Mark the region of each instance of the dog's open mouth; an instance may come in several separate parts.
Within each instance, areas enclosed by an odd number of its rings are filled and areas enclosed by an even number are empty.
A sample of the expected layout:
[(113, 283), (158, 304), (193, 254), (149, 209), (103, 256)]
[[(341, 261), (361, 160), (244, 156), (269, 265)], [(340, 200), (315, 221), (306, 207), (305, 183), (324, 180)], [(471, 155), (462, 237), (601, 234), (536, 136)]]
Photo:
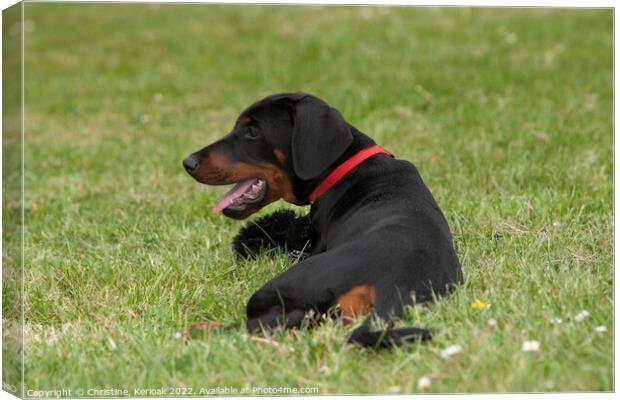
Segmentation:
[(224, 211), (225, 215), (233, 217), (240, 217), (243, 215), (249, 215), (265, 198), (267, 191), (267, 184), (264, 179), (256, 178), (253, 178), (237, 183), (234, 187), (218, 200), (217, 204), (213, 207), (212, 212), (217, 213)]

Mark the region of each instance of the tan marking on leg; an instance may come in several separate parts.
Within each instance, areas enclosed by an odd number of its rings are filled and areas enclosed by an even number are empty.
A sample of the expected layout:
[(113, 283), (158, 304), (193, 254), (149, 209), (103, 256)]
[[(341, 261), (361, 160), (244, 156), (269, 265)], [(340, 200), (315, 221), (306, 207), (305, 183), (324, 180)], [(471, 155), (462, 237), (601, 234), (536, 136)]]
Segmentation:
[(368, 314), (370, 310), (374, 305), (376, 301), (376, 291), (374, 287), (367, 285), (363, 286), (356, 286), (338, 298), (337, 304), (341, 311), (345, 324), (349, 323), (356, 318)]

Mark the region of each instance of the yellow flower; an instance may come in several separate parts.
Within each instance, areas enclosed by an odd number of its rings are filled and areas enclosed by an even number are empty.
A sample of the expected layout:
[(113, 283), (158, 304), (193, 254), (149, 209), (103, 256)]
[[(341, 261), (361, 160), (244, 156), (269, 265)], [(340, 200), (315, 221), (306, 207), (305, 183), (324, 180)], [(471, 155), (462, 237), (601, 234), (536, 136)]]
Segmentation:
[(490, 307), (490, 303), (477, 299), (476, 300), (474, 303), (471, 303), (471, 308), (474, 309), (485, 309)]

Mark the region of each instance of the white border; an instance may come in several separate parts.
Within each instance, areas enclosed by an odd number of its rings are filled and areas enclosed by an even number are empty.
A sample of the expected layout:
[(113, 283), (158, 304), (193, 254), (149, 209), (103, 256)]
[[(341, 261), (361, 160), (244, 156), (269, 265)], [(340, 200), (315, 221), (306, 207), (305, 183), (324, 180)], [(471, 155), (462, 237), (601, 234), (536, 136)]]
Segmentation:
[[(442, 1), (390, 0), (383, 2), (379, 1), (349, 0), (270, 0), (266, 1), (248, 0), (243, 1), (235, 0), (230, 1), (222, 0), (198, 1), (176, 0), (152, 0), (148, 1), (123, 1), (123, 3), (208, 3), (251, 4), (302, 4), (349, 5), (447, 6), (494, 7), (546, 7), (615, 8), (615, 2), (607, 0), (575, 1), (560, 0), (524, 1), (505, 0), (501, 1), (474, 1), (456, 0)], [(474, 394), (452, 395), (415, 395), (415, 399), (433, 399), (440, 400), (458, 397), (483, 397), (490, 400), (499, 399), (521, 399), (524, 395), (528, 398), (557, 399), (584, 399), (593, 400), (614, 398), (616, 393), (542, 393), (526, 394), (516, 393), (514, 394)], [(615, 14), (614, 16), (614, 102), (613, 106), (614, 114), (614, 239), (618, 232), (618, 226), (616, 218), (616, 190), (619, 186), (620, 179), (616, 173), (616, 157), (618, 145), (615, 139), (615, 124), (617, 112), (615, 98), (618, 88), (615, 80), (617, 61), (616, 43), (618, 43), (618, 34), (615, 28)], [(24, 139), (24, 103), (23, 92), (24, 88), (23, 51), (23, 23), (22, 25), (22, 74), (21, 78), (22, 98), (21, 134), (22, 138), (22, 180), (21, 184), (22, 208), (22, 221), (24, 217), (23, 211), (24, 191), (23, 171)], [(616, 327), (615, 320), (615, 300), (618, 289), (615, 285), (616, 269), (614, 275), (614, 353), (615, 357), (614, 366), (614, 386), (617, 381), (617, 365), (619, 357), (615, 350)], [(0, 7), (4, 9), (18, 2), (12, 0), (0, 0)], [(0, 391), (0, 399), (11, 399), (16, 398), (5, 391)], [(59, 2), (75, 2), (80, 3), (95, 2), (111, 2), (115, 3), (121, 1), (85, 1), (68, 0)], [(311, 398), (331, 399), (344, 396), (309, 396), (300, 398)], [(413, 398), (411, 395), (393, 395), (388, 398), (395, 399)], [(347, 398), (360, 400), (369, 396), (346, 396)], [(614, 267), (615, 265), (615, 255), (619, 247), (615, 239), (614, 242)], [(260, 397), (264, 399), (281, 399), (281, 397)], [(232, 397), (232, 399), (247, 399), (247, 397)], [(24, 8), (22, 4), (22, 22), (24, 17)], [(22, 244), (24, 239), (24, 231), (22, 225)], [(25, 0), (29, 2), (36, 2), (40, 0)], [(24, 282), (22, 269), (22, 291)], [(0, 33), (2, 26), (2, 21), (0, 17)], [(0, 126), (3, 117), (0, 112)], [(22, 369), (22, 389), (24, 380)], [(22, 322), (24, 316), (22, 303)], [(2, 366), (0, 362), (0, 377), (2, 370)], [(22, 246), (22, 264), (24, 259)], [(2, 87), (0, 79), (0, 96)], [(24, 354), (22, 349), (22, 363)], [(0, 252), (2, 247), (0, 242)]]

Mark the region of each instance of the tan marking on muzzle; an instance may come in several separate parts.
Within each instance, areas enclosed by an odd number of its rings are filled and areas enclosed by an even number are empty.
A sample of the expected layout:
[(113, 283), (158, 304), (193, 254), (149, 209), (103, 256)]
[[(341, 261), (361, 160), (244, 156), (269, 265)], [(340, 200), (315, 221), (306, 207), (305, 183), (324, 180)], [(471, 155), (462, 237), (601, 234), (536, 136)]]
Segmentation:
[(261, 206), (261, 208), (281, 198), (290, 203), (295, 204), (295, 198), (292, 186), (292, 182), (287, 173), (276, 165), (268, 164), (264, 164), (260, 165), (237, 162), (232, 162), (223, 155), (216, 152), (211, 152), (208, 156), (201, 160), (199, 168), (193, 175), (200, 183), (211, 185), (218, 185), (238, 183), (251, 178), (259, 178), (263, 179), (267, 182), (268, 190), (266, 197)]

